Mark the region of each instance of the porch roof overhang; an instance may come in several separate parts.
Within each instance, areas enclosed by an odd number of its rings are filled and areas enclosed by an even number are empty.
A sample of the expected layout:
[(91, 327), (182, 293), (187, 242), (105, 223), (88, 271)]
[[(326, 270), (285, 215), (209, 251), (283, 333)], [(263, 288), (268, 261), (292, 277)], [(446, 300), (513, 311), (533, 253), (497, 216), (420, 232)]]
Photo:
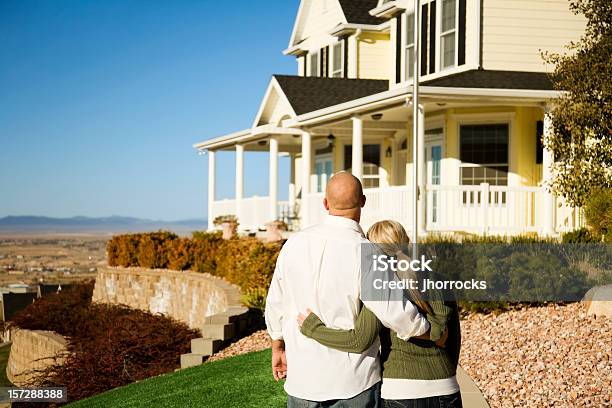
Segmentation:
[[(193, 146), (199, 150), (212, 150), (226, 148), (239, 144), (256, 141), (271, 135), (300, 135), (304, 129), (346, 119), (356, 115), (365, 115), (409, 104), (412, 96), (412, 85), (405, 84), (388, 90), (303, 113), (298, 109), (297, 115), (283, 120), (278, 125), (266, 124), (198, 143)], [(515, 104), (544, 106), (548, 101), (559, 97), (565, 92), (552, 89), (516, 89), (520, 87), (526, 88), (530, 87), (529, 76), (501, 72), (487, 73), (488, 77), (484, 77), (480, 74), (474, 74), (480, 79), (488, 79), (479, 82), (465, 73), (457, 75), (457, 80), (445, 78), (423, 82), (419, 87), (422, 103), (454, 102), (459, 103), (481, 103), (493, 105), (510, 105)], [(542, 88), (551, 88), (537, 78), (533, 83)], [(509, 74), (514, 82), (508, 83), (500, 79)], [(450, 86), (448, 85), (470, 85), (468, 86)]]
[[(409, 103), (412, 97), (412, 86), (408, 85), (395, 88), (391, 90), (363, 98), (300, 115), (295, 118), (285, 120), (282, 124), (286, 127), (305, 127), (353, 116), (366, 114)], [(481, 88), (459, 88), (426, 86), (420, 85), (419, 90), (423, 102), (447, 102), (451, 100), (457, 102), (470, 102), (479, 100), (497, 104), (526, 103), (544, 103), (549, 100), (559, 97), (562, 93), (560, 91), (548, 90), (485, 89)]]

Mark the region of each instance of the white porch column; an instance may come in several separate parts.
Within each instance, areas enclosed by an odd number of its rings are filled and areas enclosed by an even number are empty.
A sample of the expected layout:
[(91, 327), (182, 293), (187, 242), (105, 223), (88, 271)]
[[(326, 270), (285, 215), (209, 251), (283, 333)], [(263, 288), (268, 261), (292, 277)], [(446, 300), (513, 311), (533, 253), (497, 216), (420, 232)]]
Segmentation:
[(419, 235), (424, 235), (426, 230), (426, 200), (427, 196), (426, 191), (427, 177), (426, 170), (426, 159), (425, 134), (425, 119), (424, 106), (419, 104), (418, 119), (418, 152), (417, 171), (419, 190), (419, 199), (418, 204), (419, 208), (418, 213), (418, 225)]
[(208, 167), (209, 165), (208, 174), (208, 230), (214, 230), (214, 215), (213, 208), (215, 200), (216, 180), (216, 174), (215, 151), (208, 150)]
[(301, 228), (309, 227), (309, 202), (306, 198), (310, 192), (310, 177), (311, 171), (312, 149), (312, 137), (310, 133), (306, 131), (303, 131), (302, 136), (302, 151), (301, 168), (302, 172), (301, 177), (301, 203), (300, 216)]
[(352, 174), (359, 179), (362, 180), (363, 176), (363, 119), (357, 116), (353, 116), (352, 119), (353, 128), (352, 143)]
[(241, 221), (242, 211), (242, 201), (244, 194), (244, 146), (239, 144), (236, 147), (236, 181), (235, 190), (236, 212), (236, 216), (239, 222)]
[(553, 180), (553, 171), (554, 155), (548, 144), (549, 139), (552, 135), (553, 130), (553, 126), (549, 108), (545, 108), (543, 132), (544, 145), (543, 152), (543, 176), (542, 183), (545, 190), (543, 194), (543, 225), (542, 235), (550, 236), (555, 234), (555, 200), (554, 196), (550, 190)]
[(269, 216), (271, 222), (278, 218), (278, 138), (272, 137), (269, 141), (269, 150), (270, 154), (269, 169)]
[(289, 203), (291, 213), (295, 207), (296, 189), (295, 190), (296, 185), (295, 164), (295, 155), (291, 152), (289, 156), (290, 158), (290, 180), (288, 189)]

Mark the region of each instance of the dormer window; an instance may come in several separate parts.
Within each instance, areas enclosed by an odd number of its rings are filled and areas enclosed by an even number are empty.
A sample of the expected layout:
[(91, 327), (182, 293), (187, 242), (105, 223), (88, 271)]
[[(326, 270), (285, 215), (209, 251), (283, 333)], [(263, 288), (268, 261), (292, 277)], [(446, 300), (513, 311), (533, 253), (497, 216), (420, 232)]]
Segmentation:
[(456, 64), (456, 54), (457, 10), (457, 0), (442, 0), (441, 20), (440, 41), (440, 65), (442, 69), (455, 66)]
[(314, 51), (309, 53), (308, 59), (308, 72), (309, 76), (313, 77), (317, 77), (321, 75), (320, 70), (320, 58), (319, 51)]
[(333, 45), (332, 50), (332, 55), (331, 62), (332, 60), (331, 73), (331, 77), (338, 78), (343, 77), (344, 69), (344, 51), (343, 42), (339, 41)]

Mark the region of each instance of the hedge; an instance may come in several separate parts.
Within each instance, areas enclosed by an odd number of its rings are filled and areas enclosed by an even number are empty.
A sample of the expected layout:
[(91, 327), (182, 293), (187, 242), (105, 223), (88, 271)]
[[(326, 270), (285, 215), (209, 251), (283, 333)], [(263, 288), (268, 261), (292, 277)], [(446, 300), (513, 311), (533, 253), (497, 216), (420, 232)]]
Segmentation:
[(192, 238), (182, 238), (172, 233), (160, 231), (153, 233), (119, 235), (112, 238), (107, 244), (108, 262), (110, 266), (141, 267), (156, 269), (189, 270), (208, 273), (221, 277), (239, 286), (245, 293), (255, 290), (265, 289), (269, 286), (282, 244), (266, 244), (255, 238), (237, 238), (223, 241), (219, 232), (194, 232)]
[[(265, 305), (265, 296), (270, 283), (281, 244), (266, 244), (255, 238), (237, 238), (229, 240), (223, 240), (220, 233), (194, 232), (192, 238), (181, 238), (167, 231), (148, 234), (136, 234), (115, 236), (108, 244), (109, 265), (126, 267), (135, 266), (204, 272), (224, 278), (240, 287), (244, 295), (243, 302), (250, 307), (263, 309)], [(567, 275), (576, 281), (576, 290), (582, 290), (609, 280), (609, 276), (600, 272), (598, 265), (603, 264), (599, 256), (592, 260), (588, 258), (564, 264), (562, 269), (567, 269)], [(485, 247), (493, 250), (501, 244), (510, 244), (518, 246), (545, 244), (554, 246), (558, 241), (531, 236), (504, 237), (490, 236), (486, 237), (468, 236), (460, 240), (464, 244), (489, 244)], [(506, 301), (479, 302), (461, 301), (464, 309), (476, 311), (488, 311), (503, 310), (513, 306)], [(458, 244), (457, 240), (449, 237), (431, 236), (423, 244), (442, 248)], [(565, 235), (564, 242), (576, 243), (593, 242), (590, 235), (582, 230)], [(530, 293), (520, 283), (520, 277), (498, 271), (494, 277), (514, 282), (514, 286), (525, 293)], [(542, 267), (541, 278), (553, 281), (560, 270)], [(557, 295), (554, 285), (545, 285), (549, 297), (553, 298)], [(463, 258), (469, 258), (471, 263), (482, 254), (477, 251), (470, 258), (464, 250)], [(446, 263), (461, 263), (459, 260), (449, 257)], [(609, 260), (605, 250), (602, 255), (606, 265)], [(450, 265), (444, 270), (454, 270)], [(438, 257), (442, 264), (445, 257)], [(589, 256), (594, 251), (587, 251)]]

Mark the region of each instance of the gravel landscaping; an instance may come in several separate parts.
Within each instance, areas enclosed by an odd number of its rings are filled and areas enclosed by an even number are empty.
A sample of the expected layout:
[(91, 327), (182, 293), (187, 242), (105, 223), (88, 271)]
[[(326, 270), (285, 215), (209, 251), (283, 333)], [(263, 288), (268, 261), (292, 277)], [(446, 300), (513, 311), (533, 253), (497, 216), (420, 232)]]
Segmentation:
[[(563, 306), (554, 305), (506, 312), (499, 315), (470, 314), (462, 320), (463, 345), (460, 363), (479, 386), (492, 408), (521, 407), (612, 407), (612, 320), (601, 317), (586, 316), (584, 304), (572, 304)], [(263, 350), (269, 347), (269, 339), (265, 331), (260, 331), (237, 342), (211, 357), (212, 361), (250, 352)]]
[(460, 363), (478, 385), (492, 407), (602, 407), (611, 406), (612, 384), (612, 320), (600, 317), (587, 316), (583, 303), (563, 306), (554, 305), (507, 312), (499, 315), (469, 315), (462, 323), (463, 345)]

